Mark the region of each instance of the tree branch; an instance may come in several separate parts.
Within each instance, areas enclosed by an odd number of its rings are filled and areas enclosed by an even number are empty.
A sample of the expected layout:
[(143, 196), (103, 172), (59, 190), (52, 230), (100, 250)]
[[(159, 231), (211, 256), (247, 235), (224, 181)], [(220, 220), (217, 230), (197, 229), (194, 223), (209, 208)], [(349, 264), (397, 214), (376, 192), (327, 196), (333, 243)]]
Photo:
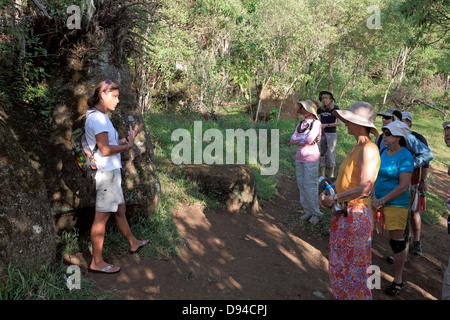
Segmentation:
[(41, 4), (36, 0), (32, 0), (39, 8), (43, 13), (44, 15), (50, 19), (52, 19), (52, 18), (48, 13), (46, 10), (45, 6), (44, 6)]

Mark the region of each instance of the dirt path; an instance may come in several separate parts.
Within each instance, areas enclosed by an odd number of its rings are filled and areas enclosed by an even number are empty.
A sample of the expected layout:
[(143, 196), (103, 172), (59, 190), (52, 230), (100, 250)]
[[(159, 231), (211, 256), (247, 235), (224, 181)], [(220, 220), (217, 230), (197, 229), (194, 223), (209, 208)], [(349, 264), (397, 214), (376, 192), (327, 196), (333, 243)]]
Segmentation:
[[(264, 206), (262, 212), (252, 215), (231, 215), (225, 212), (208, 210), (198, 205), (181, 204), (177, 212), (176, 224), (183, 234), (186, 244), (179, 256), (154, 259), (141, 259), (136, 256), (129, 255), (116, 259), (112, 256), (110, 261), (120, 266), (122, 270), (118, 275), (89, 275), (99, 289), (111, 291), (115, 299), (164, 300), (168, 299), (231, 300), (247, 299), (256, 300), (302, 299), (325, 300), (333, 299), (328, 278), (328, 237), (315, 235), (305, 225), (288, 223), (300, 215), (296, 210), (298, 190), (294, 179), (283, 177), (280, 188), (273, 202)], [(422, 236), (424, 255), (419, 257), (410, 254), (405, 266), (404, 279), (407, 285), (400, 296), (392, 298), (384, 294), (383, 290), (392, 281), (393, 267), (385, 262), (385, 256), (391, 254), (387, 234), (382, 235), (374, 234), (373, 249), (373, 264), (381, 268), (381, 290), (373, 289), (374, 300), (407, 299), (441, 299), (443, 273), (447, 265), (450, 251), (449, 245), (450, 239), (446, 232), (444, 219), (437, 225), (423, 225)]]

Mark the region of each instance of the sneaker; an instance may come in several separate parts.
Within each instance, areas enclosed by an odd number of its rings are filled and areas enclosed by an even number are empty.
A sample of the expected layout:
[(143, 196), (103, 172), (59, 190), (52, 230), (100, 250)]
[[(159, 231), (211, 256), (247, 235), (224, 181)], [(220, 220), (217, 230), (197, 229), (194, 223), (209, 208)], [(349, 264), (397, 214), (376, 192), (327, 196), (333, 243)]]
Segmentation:
[(309, 220), (309, 221), (311, 224), (315, 224), (319, 222), (320, 221), (320, 217), (319, 217), (315, 215), (313, 215)]
[(422, 247), (420, 239), (419, 241), (415, 241), (413, 242), (413, 246), (412, 253), (416, 255), (422, 255)]

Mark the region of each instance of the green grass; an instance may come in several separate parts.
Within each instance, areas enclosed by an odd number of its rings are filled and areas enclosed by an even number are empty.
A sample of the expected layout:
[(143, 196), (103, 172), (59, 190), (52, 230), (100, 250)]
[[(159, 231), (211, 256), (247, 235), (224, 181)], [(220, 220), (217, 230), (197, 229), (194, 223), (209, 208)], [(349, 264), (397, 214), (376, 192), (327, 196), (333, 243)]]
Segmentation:
[(18, 268), (11, 265), (3, 269), (0, 275), (0, 300), (93, 300), (110, 299), (109, 292), (96, 293), (94, 284), (81, 275), (80, 289), (69, 290), (64, 275), (70, 277), (72, 273), (66, 273), (68, 267), (61, 261), (51, 267), (43, 266), (40, 271), (26, 272), (22, 271)]
[[(245, 162), (252, 171), (257, 182), (257, 189), (259, 200), (263, 203), (273, 198), (275, 194), (277, 181), (280, 174), (295, 175), (295, 167), (293, 167), (291, 161), (295, 155), (296, 149), (289, 144), (289, 139), (292, 132), (295, 128), (296, 122), (281, 120), (279, 122), (259, 123), (253, 123), (247, 116), (240, 113), (234, 113), (222, 116), (216, 121), (207, 121), (197, 114), (192, 114), (181, 117), (171, 114), (153, 113), (147, 115), (146, 121), (147, 128), (152, 136), (156, 138), (155, 153), (155, 162), (159, 169), (159, 172), (164, 174), (165, 169), (170, 168), (172, 149), (179, 144), (182, 140), (171, 141), (172, 133), (178, 129), (186, 129), (190, 134), (192, 141), (194, 141), (194, 121), (202, 121), (202, 136), (208, 129), (217, 129), (223, 134), (223, 158), (225, 163), (226, 148), (225, 150), (226, 129), (241, 129), (245, 131), (249, 129), (255, 129), (258, 135), (261, 129), (266, 130), (270, 134), (271, 129), (278, 129), (280, 138), (280, 165), (278, 173), (271, 175), (261, 175), (261, 165), (255, 164), (249, 164), (248, 155), (248, 147), (246, 150), (246, 158)], [(205, 150), (205, 148), (210, 142), (202, 141), (201, 150)], [(268, 136), (269, 148), (268, 154), (271, 155), (270, 144), (271, 138)], [(194, 163), (194, 155), (192, 151), (191, 158), (191, 163)], [(237, 146), (235, 142), (235, 155)], [(248, 139), (245, 145), (248, 146)]]

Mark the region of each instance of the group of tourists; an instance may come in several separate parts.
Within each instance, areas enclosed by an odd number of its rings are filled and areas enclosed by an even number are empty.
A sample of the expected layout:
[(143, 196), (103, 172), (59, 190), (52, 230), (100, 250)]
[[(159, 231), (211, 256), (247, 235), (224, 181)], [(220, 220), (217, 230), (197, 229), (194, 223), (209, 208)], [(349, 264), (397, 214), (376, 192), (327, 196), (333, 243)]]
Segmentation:
[[(372, 299), (371, 291), (367, 284), (368, 270), (371, 264), (371, 248), (374, 220), (388, 230), (393, 254), (390, 259), (394, 266), (394, 281), (384, 291), (391, 295), (398, 295), (403, 288), (402, 274), (407, 248), (409, 220), (413, 230), (413, 254), (423, 254), (420, 239), (420, 216), (418, 208), (418, 194), (427, 191), (428, 164), (434, 157), (424, 137), (410, 130), (413, 119), (412, 114), (391, 108), (379, 115), (369, 103), (360, 101), (355, 103), (347, 110), (342, 110), (336, 105), (332, 92), (324, 91), (319, 94), (319, 102), (311, 99), (297, 102), (298, 112), (304, 118), (296, 127), (290, 142), (298, 146), (295, 158), (297, 178), (301, 205), (305, 213), (301, 218), (315, 224), (320, 221), (322, 214), (319, 207), (331, 208), (337, 205), (344, 210), (332, 210), (329, 251), (329, 272), (332, 290), (336, 299)], [(135, 129), (130, 126), (127, 137), (120, 139), (106, 112), (114, 111), (119, 101), (119, 86), (108, 79), (98, 84), (89, 100), (85, 126), (86, 138), (97, 165), (96, 182), (96, 209), (94, 221), (91, 228), (92, 260), (89, 266), (90, 271), (110, 274), (119, 272), (120, 268), (104, 261), (102, 254), (106, 223), (113, 212), (117, 226), (129, 243), (129, 252), (136, 253), (150, 242), (136, 239), (130, 229), (125, 214), (125, 203), (121, 183), (121, 161), (120, 154), (133, 148), (135, 137), (144, 129), (142, 124)], [(349, 134), (357, 141), (339, 167), (338, 174), (335, 178), (337, 133), (335, 129), (344, 123)], [(319, 195), (318, 184), (325, 176), (328, 167), (330, 179), (335, 183), (335, 192), (330, 193), (325, 190)], [(444, 280), (443, 297), (450, 297), (450, 261)], [(450, 147), (450, 121), (444, 124), (446, 144)], [(377, 115), (382, 117), (383, 124), (381, 136), (374, 124)], [(448, 194), (450, 206), (450, 189)], [(377, 139), (372, 141), (371, 135)], [(410, 211), (411, 219), (407, 218)]]
[[(305, 118), (298, 124), (291, 138), (291, 144), (297, 145), (296, 162), (296, 171), (301, 205), (305, 214), (300, 218), (314, 224), (318, 222), (322, 216), (320, 207), (332, 209), (329, 246), (329, 273), (333, 294), (336, 299), (372, 299), (372, 294), (367, 282), (371, 258), (372, 236), (375, 221), (381, 231), (388, 230), (390, 239), (389, 243), (394, 255), (386, 258), (394, 266), (394, 279), (384, 292), (390, 295), (398, 295), (404, 287), (402, 274), (412, 228), (412, 254), (422, 255), (422, 245), (420, 240), (421, 220), (419, 209), (419, 195), (427, 191), (427, 179), (429, 163), (434, 157), (425, 138), (412, 130), (413, 114), (392, 108), (378, 114), (370, 103), (360, 101), (355, 103), (347, 110), (341, 110), (336, 104), (331, 92), (323, 91), (319, 94), (319, 102), (312, 99), (297, 102), (297, 112)], [(335, 177), (335, 158), (337, 139), (336, 127), (343, 124), (347, 127), (347, 132), (356, 139), (356, 144), (352, 147), (339, 167), (337, 177)], [(327, 167), (329, 171), (329, 180), (334, 183), (335, 190), (331, 193), (325, 190), (319, 194), (319, 182), (325, 179)], [(381, 135), (374, 123), (377, 116), (382, 116)], [(336, 203), (341, 210), (335, 210)]]

